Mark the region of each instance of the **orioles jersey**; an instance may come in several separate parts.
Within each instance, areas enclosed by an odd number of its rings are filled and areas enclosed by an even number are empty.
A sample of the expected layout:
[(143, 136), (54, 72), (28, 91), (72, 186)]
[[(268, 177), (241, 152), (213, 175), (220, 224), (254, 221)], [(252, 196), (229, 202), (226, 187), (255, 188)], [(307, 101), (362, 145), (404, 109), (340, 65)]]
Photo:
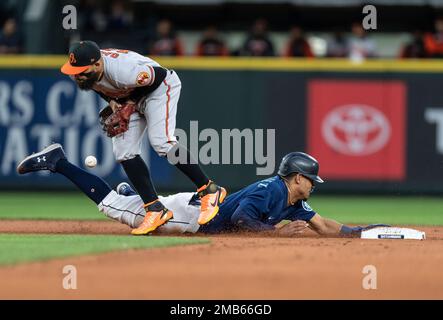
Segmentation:
[(93, 90), (99, 94), (107, 101), (113, 99), (117, 101), (123, 101), (127, 99), (137, 100), (155, 90), (166, 77), (166, 69), (162, 68), (159, 63), (149, 58), (132, 51), (115, 49), (102, 49), (101, 54), (103, 59), (104, 67), (103, 77), (93, 85)]

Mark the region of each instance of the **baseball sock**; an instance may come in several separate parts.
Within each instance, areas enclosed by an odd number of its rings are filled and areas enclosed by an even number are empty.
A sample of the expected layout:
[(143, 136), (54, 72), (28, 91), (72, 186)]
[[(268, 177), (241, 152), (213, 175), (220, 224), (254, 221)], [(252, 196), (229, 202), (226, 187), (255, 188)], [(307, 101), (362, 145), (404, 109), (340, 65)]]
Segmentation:
[(175, 157), (179, 157), (180, 153), (185, 152), (186, 158), (184, 163), (178, 162), (175, 166), (183, 173), (199, 188), (209, 183), (209, 179), (187, 149), (177, 143), (170, 152), (173, 152)]
[(106, 182), (100, 178), (74, 165), (65, 159), (62, 159), (57, 162), (56, 167), (56, 171), (64, 176), (70, 180), (84, 193), (92, 200), (98, 205), (112, 190), (110, 186)]
[(157, 193), (153, 184), (151, 178), (149, 170), (144, 161), (139, 155), (134, 158), (129, 160), (122, 161), (121, 163), (128, 177), (133, 185), (145, 204), (150, 203), (158, 199)]

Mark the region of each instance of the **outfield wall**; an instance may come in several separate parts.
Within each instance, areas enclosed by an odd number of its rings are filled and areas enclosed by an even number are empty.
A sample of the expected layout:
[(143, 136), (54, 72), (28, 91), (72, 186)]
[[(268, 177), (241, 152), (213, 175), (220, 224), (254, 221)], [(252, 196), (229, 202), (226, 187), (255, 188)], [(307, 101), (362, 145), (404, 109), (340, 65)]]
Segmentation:
[[(329, 182), (320, 188), (325, 191), (392, 192), (443, 192), (440, 179), (443, 175), (443, 79), (443, 62), (431, 61), (392, 61), (380, 60), (358, 64), (340, 60), (255, 59), (235, 58), (215, 59), (189, 58), (162, 58), (160, 63), (177, 71), (183, 84), (176, 127), (183, 129), (187, 135), (196, 137), (205, 129), (215, 129), (222, 141), (224, 129), (264, 129), (261, 137), (258, 130), (251, 132), (255, 150), (242, 155), (241, 163), (247, 161), (251, 164), (235, 164), (236, 158), (225, 159), (221, 145), (218, 152), (206, 154), (214, 161), (204, 166), (207, 173), (222, 184), (235, 189), (264, 176), (257, 176), (257, 167), (261, 167), (265, 173), (277, 168), (280, 157), (291, 150), (303, 150), (311, 153), (321, 161), (321, 175)], [(81, 165), (85, 156), (93, 154), (99, 158), (99, 166), (92, 171), (102, 176), (114, 185), (125, 178), (124, 173), (113, 160), (111, 144), (97, 124), (97, 112), (104, 103), (93, 93), (79, 91), (71, 80), (57, 70), (66, 58), (58, 56), (28, 56), (24, 57), (0, 57), (0, 188), (48, 187), (59, 188), (69, 186), (64, 179), (43, 174), (20, 177), (15, 173), (15, 166), (25, 155), (53, 141), (62, 142), (71, 161)], [(155, 183), (160, 191), (190, 190), (194, 187), (177, 170), (155, 154), (146, 145), (145, 159), (149, 161)], [(275, 129), (275, 164), (266, 151), (260, 152), (258, 143), (273, 138), (268, 129)], [(208, 150), (209, 135), (200, 136), (200, 152)], [(187, 146), (195, 150), (196, 144)]]

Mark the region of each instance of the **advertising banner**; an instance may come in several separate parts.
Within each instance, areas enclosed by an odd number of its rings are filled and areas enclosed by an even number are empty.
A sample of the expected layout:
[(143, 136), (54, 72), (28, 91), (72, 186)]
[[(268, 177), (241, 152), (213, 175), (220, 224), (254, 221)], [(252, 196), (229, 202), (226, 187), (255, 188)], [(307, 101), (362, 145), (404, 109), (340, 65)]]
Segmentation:
[[(84, 160), (89, 154), (97, 157), (99, 165), (90, 171), (104, 178), (113, 185), (124, 179), (125, 175), (113, 155), (111, 140), (103, 133), (98, 121), (98, 112), (106, 103), (96, 93), (79, 90), (73, 81), (68, 78), (60, 76), (50, 77), (51, 73), (38, 73), (32, 76), (28, 74), (20, 75), (20, 71), (13, 74), (0, 74), (0, 158), (1, 186), (16, 187), (33, 186), (31, 187), (65, 186), (69, 185), (64, 178), (54, 175), (48, 178), (49, 173), (43, 172), (21, 176), (16, 173), (16, 165), (29, 154), (37, 151), (54, 142), (62, 144), (69, 160), (75, 164), (85, 169)], [(152, 174), (157, 178), (161, 176), (163, 183), (170, 183), (171, 175), (171, 168), (157, 157), (152, 160), (150, 152), (146, 151), (143, 156), (148, 161), (153, 163), (155, 169)], [(147, 139), (145, 150), (148, 150)]]
[(322, 165), (322, 176), (330, 180), (386, 180), (403, 181), (406, 176), (405, 130), (406, 108), (406, 88), (404, 83), (400, 81), (373, 81), (329, 79), (330, 80), (309, 80), (308, 89), (308, 152), (318, 158)]

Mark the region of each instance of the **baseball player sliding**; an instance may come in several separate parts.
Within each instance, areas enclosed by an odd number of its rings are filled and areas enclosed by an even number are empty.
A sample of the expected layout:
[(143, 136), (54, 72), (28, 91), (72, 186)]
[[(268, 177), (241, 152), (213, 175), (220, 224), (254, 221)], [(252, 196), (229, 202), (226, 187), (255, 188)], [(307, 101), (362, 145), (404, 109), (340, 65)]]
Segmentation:
[[(350, 227), (320, 216), (306, 202), (314, 188), (314, 184), (324, 182), (318, 175), (319, 165), (315, 158), (301, 152), (291, 152), (282, 159), (277, 176), (254, 183), (231, 195), (221, 204), (219, 212), (209, 223), (200, 226), (199, 221), (201, 203), (198, 193), (180, 193), (166, 197), (159, 197), (160, 201), (174, 212), (174, 217), (170, 219), (160, 227), (159, 231), (216, 233), (246, 230), (288, 236), (295, 236), (305, 231), (308, 227), (320, 234), (329, 236), (350, 235), (359, 235), (362, 230), (383, 225), (373, 225), (366, 227)], [(70, 180), (85, 194), (96, 203), (100, 211), (110, 218), (116, 220), (133, 228), (138, 228), (143, 225), (148, 214), (144, 209), (143, 199), (133, 191), (127, 183), (120, 184), (117, 188), (117, 192), (111, 189), (104, 180), (74, 165), (68, 161), (61, 145), (53, 144), (38, 153), (30, 155), (18, 165), (17, 170), (18, 174), (24, 174), (34, 171), (46, 170), (63, 175)], [(280, 228), (276, 227), (283, 220), (293, 221)]]
[(148, 167), (140, 156), (143, 136), (147, 129), (150, 144), (160, 156), (180, 159), (175, 166), (194, 182), (197, 188), (197, 194), (201, 201), (198, 223), (203, 226), (213, 219), (219, 211), (219, 206), (225, 199), (227, 192), (208, 178), (187, 150), (179, 145), (174, 135), (176, 122), (176, 116), (181, 87), (180, 79), (174, 71), (164, 68), (154, 60), (128, 50), (108, 49), (101, 50), (94, 41), (81, 41), (72, 45), (69, 50), (69, 60), (61, 68), (62, 73), (71, 76), (81, 90), (94, 90), (110, 104), (100, 112), (101, 123), (108, 136), (112, 138), (113, 149), (116, 160), (121, 163), (127, 175), (143, 201), (145, 212), (143, 221), (129, 224), (138, 227), (131, 232), (136, 235), (148, 234), (171, 219), (176, 214), (158, 196), (151, 179)]

